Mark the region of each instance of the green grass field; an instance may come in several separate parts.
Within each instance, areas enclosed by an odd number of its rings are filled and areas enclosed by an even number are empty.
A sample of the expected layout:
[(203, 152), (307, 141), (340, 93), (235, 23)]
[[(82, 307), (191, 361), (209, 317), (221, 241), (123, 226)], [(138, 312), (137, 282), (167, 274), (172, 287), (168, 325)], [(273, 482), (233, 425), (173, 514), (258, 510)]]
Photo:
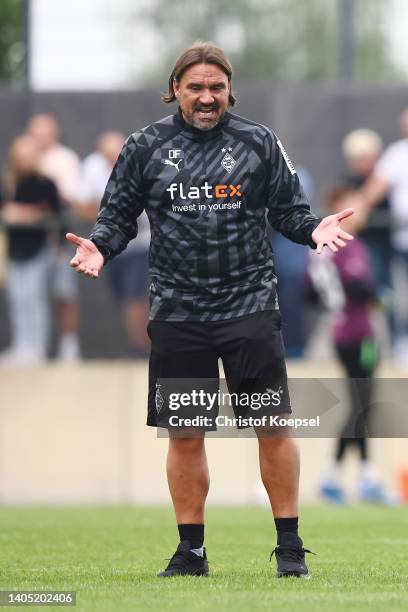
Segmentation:
[(274, 528), (268, 510), (260, 508), (209, 508), (207, 515), (207, 533), (206, 542), (211, 574), (208, 578), (181, 578), (157, 579), (154, 574), (166, 564), (163, 558), (171, 556), (177, 543), (176, 530), (171, 509), (165, 508), (101, 507), (69, 508), (0, 508), (1, 590), (77, 590), (77, 607), (78, 611), (116, 612), (140, 610), (295, 610), (404, 610), (408, 610), (408, 508), (355, 507), (339, 508), (318, 506), (302, 508), (301, 533), (306, 547), (316, 552), (317, 556), (307, 555), (311, 580), (275, 578), (275, 561), (269, 562), (269, 555), (275, 543)]

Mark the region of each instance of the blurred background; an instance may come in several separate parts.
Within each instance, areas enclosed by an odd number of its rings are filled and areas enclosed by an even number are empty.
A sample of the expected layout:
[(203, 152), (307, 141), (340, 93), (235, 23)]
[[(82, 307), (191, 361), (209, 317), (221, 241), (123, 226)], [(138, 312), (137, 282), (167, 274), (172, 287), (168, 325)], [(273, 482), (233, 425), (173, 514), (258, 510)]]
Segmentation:
[[(144, 215), (139, 221), (139, 236), (121, 256), (107, 266), (97, 283), (75, 275), (68, 265), (74, 249), (63, 239), (67, 229), (85, 237), (94, 223), (107, 180), (126, 136), (170, 112), (159, 100), (178, 54), (197, 39), (212, 40), (226, 51), (235, 69), (234, 86), (239, 102), (234, 112), (271, 127), (280, 137), (295, 164), (314, 213), (324, 216), (353, 204), (359, 214), (351, 232), (360, 234), (349, 261), (332, 258), (319, 270), (307, 250), (271, 232), (279, 281), (279, 295), (290, 377), (405, 378), (408, 371), (408, 115), (408, 3), (403, 0), (225, 0), (116, 0), (72, 0), (68, 4), (49, 0), (2, 0), (0, 4), (0, 405), (0, 503), (169, 503), (164, 471), (166, 441), (144, 426), (147, 394), (148, 222)], [(339, 431), (339, 440), (300, 440), (303, 460), (302, 500), (397, 502), (408, 498), (408, 459), (405, 440), (385, 438), (344, 444), (345, 434)], [(216, 503), (264, 503), (258, 482), (255, 440), (215, 440), (209, 441), (209, 457), (214, 473), (210, 502)], [(356, 408), (352, 393), (344, 405), (344, 418)], [(366, 401), (376, 400), (374, 383)], [(230, 479), (232, 465), (240, 480)]]

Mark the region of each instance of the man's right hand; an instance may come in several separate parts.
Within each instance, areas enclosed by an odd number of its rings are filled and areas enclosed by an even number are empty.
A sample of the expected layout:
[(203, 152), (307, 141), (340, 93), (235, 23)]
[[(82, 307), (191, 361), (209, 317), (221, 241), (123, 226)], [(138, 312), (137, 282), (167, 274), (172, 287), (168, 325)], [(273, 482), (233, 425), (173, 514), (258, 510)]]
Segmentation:
[(78, 273), (82, 273), (91, 278), (98, 278), (100, 270), (101, 270), (104, 264), (104, 258), (96, 246), (91, 240), (80, 237), (72, 233), (67, 233), (66, 236), (67, 240), (71, 242), (77, 246), (76, 255), (71, 259), (70, 264)]

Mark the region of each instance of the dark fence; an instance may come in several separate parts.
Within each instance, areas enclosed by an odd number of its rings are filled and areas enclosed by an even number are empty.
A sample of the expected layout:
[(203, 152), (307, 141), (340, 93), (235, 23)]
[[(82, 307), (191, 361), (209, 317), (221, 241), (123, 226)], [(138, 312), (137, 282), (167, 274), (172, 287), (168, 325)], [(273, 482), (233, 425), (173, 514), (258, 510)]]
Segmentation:
[[(398, 115), (408, 104), (408, 87), (366, 87), (337, 82), (332, 84), (296, 84), (236, 83), (236, 89), (239, 100), (234, 112), (265, 124), (277, 131), (294, 163), (303, 165), (312, 173), (319, 191), (337, 178), (343, 167), (339, 148), (343, 136), (352, 128), (367, 127), (377, 130), (387, 144), (398, 136)], [(0, 163), (4, 162), (8, 145), (13, 137), (24, 129), (25, 123), (32, 113), (41, 111), (54, 112), (60, 120), (63, 142), (74, 149), (82, 156), (92, 151), (96, 139), (100, 132), (109, 129), (117, 129), (130, 133), (161, 117), (174, 112), (174, 105), (164, 105), (160, 99), (160, 90), (113, 92), (57, 92), (27, 93), (2, 88), (0, 92)]]

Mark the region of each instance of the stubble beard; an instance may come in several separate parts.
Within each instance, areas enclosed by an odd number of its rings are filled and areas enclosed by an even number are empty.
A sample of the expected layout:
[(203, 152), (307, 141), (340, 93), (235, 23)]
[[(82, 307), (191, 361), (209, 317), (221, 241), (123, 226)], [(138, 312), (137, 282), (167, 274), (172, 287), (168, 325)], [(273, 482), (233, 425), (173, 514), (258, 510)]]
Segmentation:
[(207, 131), (212, 129), (219, 123), (220, 117), (215, 118), (212, 122), (207, 121), (203, 121), (193, 115), (195, 114), (193, 113), (191, 122), (193, 126), (194, 127), (203, 131)]
[[(218, 124), (224, 113), (219, 114), (211, 121), (200, 118), (197, 113), (198, 108), (194, 108), (190, 113), (183, 113), (187, 119), (187, 122), (194, 127), (202, 131), (208, 131), (214, 128)], [(212, 109), (216, 111), (215, 112), (219, 111), (218, 105)]]

